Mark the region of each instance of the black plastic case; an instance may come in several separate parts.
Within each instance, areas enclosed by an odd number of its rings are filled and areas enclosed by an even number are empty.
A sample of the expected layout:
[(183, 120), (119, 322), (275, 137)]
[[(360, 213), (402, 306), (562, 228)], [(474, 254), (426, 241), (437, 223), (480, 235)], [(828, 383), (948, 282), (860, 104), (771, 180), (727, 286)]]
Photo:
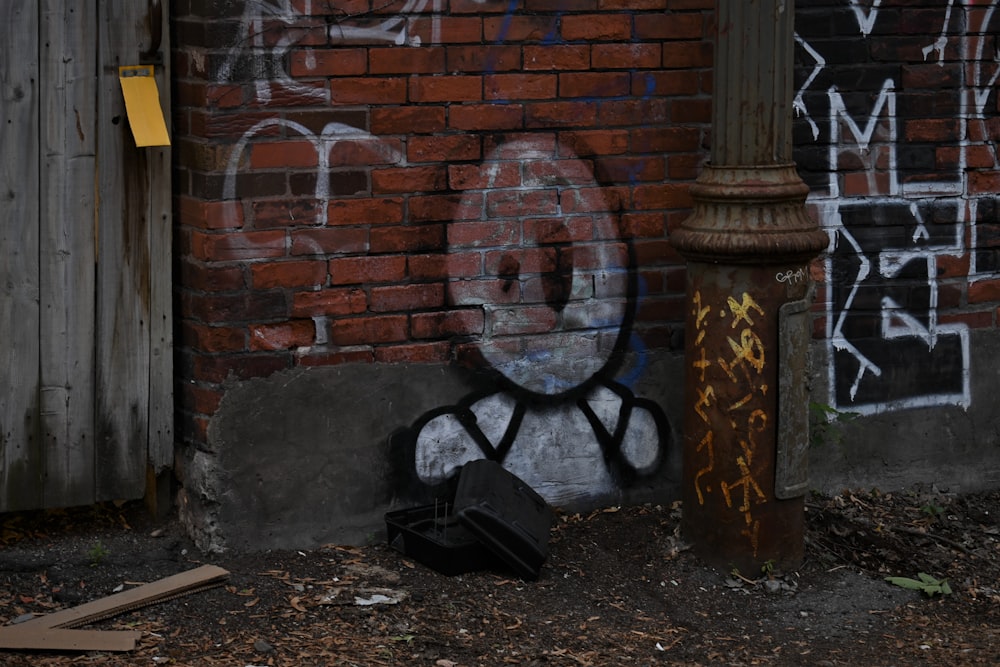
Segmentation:
[(498, 569), (505, 565), (526, 580), (537, 579), (541, 567), (548, 555), (548, 541), (553, 515), (551, 507), (536, 491), (497, 463), (485, 459), (467, 463), (460, 472), (457, 490), (452, 502), (386, 513), (388, 540), (391, 547), (444, 574), (450, 575), (484, 569)]

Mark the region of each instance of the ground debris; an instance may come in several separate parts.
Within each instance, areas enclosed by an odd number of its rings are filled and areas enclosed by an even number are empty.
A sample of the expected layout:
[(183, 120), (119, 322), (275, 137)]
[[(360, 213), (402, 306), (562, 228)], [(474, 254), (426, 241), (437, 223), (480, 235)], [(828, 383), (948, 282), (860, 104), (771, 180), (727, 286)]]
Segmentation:
[[(808, 498), (806, 562), (796, 572), (724, 573), (703, 567), (684, 544), (679, 530), (680, 504), (609, 508), (584, 514), (559, 514), (553, 528), (550, 555), (538, 581), (525, 582), (507, 572), (478, 572), (447, 578), (378, 543), (364, 547), (328, 545), (310, 552), (269, 552), (212, 559), (231, 573), (227, 585), (95, 623), (87, 629), (138, 631), (137, 649), (126, 654), (0, 651), (0, 664), (14, 667), (67, 665), (302, 666), (399, 665), (552, 667), (578, 665), (838, 665), (883, 664), (887, 654), (898, 664), (973, 665), (1000, 664), (1000, 568), (1000, 492), (961, 495), (930, 488), (887, 493), (857, 490)], [(45, 614), (104, 596), (123, 582), (150, 581), (196, 567), (200, 558), (174, 521), (155, 523), (133, 505), (103, 507), (88, 514), (65, 513), (0, 516), (0, 622), (7, 624), (19, 616)], [(950, 581), (952, 593), (930, 599), (886, 582), (885, 577), (917, 577), (919, 572)], [(95, 564), (88, 555), (97, 543), (107, 553)], [(356, 604), (356, 600), (381, 601), (380, 595), (396, 603)]]

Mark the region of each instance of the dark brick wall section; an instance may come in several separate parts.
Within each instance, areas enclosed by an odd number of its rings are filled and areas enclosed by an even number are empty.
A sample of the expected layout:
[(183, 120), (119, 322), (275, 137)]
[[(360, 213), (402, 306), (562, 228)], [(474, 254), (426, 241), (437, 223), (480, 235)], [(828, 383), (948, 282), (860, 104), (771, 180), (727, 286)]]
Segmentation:
[[(230, 376), (241, 380), (292, 367), (357, 362), (452, 363), (458, 347), (485, 327), (482, 307), (473, 305), (488, 253), (523, 244), (520, 230), (500, 223), (506, 217), (574, 231), (573, 243), (589, 241), (597, 229), (612, 229), (632, 247), (641, 303), (628, 327), (645, 348), (677, 346), (683, 314), (682, 260), (668, 248), (668, 230), (686, 216), (691, 203), (686, 190), (704, 157), (710, 113), (712, 1), (474, 0), (433, 3), (373, 3), (363, 0), (276, 3), (253, 0), (178, 0), (173, 7), (180, 311), (181, 411), (187, 438), (200, 442)], [(543, 170), (553, 164), (580, 166), (574, 176), (567, 167)], [(464, 290), (448, 282), (467, 279)], [(506, 294), (489, 288), (488, 299)]]

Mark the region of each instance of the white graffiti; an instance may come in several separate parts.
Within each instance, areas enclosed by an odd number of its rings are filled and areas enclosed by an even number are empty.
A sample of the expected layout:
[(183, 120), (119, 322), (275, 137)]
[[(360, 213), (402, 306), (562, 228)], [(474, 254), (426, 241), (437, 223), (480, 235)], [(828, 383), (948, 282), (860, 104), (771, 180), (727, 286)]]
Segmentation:
[(807, 275), (805, 268), (800, 268), (796, 270), (789, 270), (782, 272), (778, 272), (775, 276), (775, 280), (779, 283), (797, 284), (802, 282), (806, 279)]
[(876, 21), (881, 0), (873, 0), (870, 7), (866, 10), (858, 0), (851, 0), (851, 5), (858, 23), (862, 35), (866, 36), (870, 35)]
[[(978, 278), (975, 261), (977, 198), (969, 193), (967, 171), (969, 150), (988, 145), (998, 166), (997, 150), (987, 131), (986, 114), (1000, 70), (1000, 54), (985, 52), (992, 39), (988, 29), (997, 3), (950, 0), (942, 12), (941, 34), (922, 50), (925, 60), (936, 54), (937, 65), (943, 65), (944, 48), (955, 33), (955, 8), (960, 1), (968, 24), (961, 28), (962, 82), (956, 101), (956, 166), (950, 170), (903, 182), (897, 154), (902, 138), (898, 130), (897, 109), (902, 94), (893, 79), (887, 77), (867, 109), (857, 109), (858, 95), (849, 102), (836, 84), (826, 88), (828, 119), (816, 118), (806, 102), (810, 89), (820, 81), (827, 64), (821, 52), (799, 34), (796, 43), (815, 64), (795, 97), (795, 110), (808, 122), (815, 140), (829, 141), (826, 188), (816, 188), (809, 199), (832, 240), (824, 265), (828, 277), (836, 276), (828, 306), (827, 339), (830, 362), (829, 389), (833, 405), (865, 415), (910, 407), (950, 404), (967, 407), (971, 404), (968, 325), (940, 320), (940, 258), (970, 256), (969, 280)], [(877, 0), (865, 6), (855, 0), (849, 1), (864, 39), (874, 40), (881, 3)], [(900, 354), (912, 355), (910, 378), (920, 376), (920, 387), (905, 388), (887, 369), (898, 371)], [(982, 128), (975, 139), (968, 130), (974, 122)], [(933, 223), (926, 218), (933, 211)]]

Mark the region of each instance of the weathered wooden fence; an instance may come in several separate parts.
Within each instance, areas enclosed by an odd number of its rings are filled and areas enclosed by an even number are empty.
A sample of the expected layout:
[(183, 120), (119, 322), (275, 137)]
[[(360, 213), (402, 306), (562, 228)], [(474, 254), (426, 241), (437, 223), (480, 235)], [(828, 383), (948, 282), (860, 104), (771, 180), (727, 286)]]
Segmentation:
[[(171, 311), (170, 148), (137, 148), (129, 130), (117, 66), (139, 64), (140, 54), (156, 45), (155, 28), (163, 28), (158, 50), (167, 54), (166, 6), (132, 0), (0, 2), (0, 398), (0, 511), (76, 505), (111, 499), (143, 497), (150, 473), (160, 473), (171, 463), (173, 438)], [(162, 63), (156, 69), (163, 109), (169, 109), (169, 80)]]

